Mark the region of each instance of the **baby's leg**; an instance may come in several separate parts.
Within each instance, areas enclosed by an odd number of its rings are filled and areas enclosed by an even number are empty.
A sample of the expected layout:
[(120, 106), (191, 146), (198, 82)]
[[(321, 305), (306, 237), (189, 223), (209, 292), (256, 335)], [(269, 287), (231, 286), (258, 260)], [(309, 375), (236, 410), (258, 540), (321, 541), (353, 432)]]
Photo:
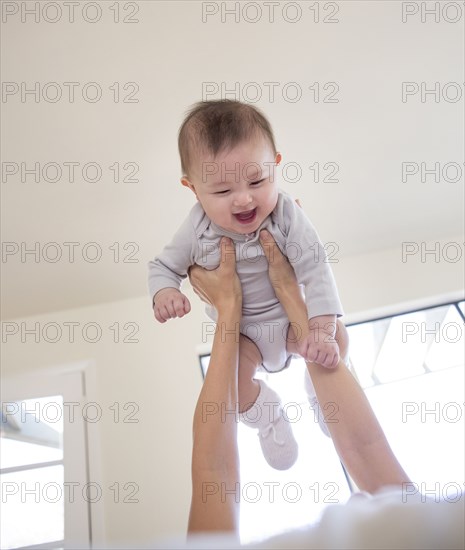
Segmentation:
[(254, 378), (257, 368), (261, 365), (262, 359), (261, 353), (255, 343), (250, 339), (242, 334), (240, 334), (239, 347), (238, 391), (239, 403), (239, 408), (240, 412), (244, 412), (252, 407), (258, 397), (260, 390), (259, 382)]
[[(347, 330), (344, 324), (338, 318), (336, 321), (336, 330), (335, 339), (338, 345), (339, 349), (340, 356), (343, 362), (348, 366), (349, 356), (349, 338)], [(299, 355), (297, 348), (296, 339), (296, 334), (291, 324), (288, 330), (286, 348), (288, 352)]]
[(255, 343), (241, 333), (239, 347), (238, 392), (240, 416), (243, 423), (250, 428), (258, 429), (258, 434), (261, 448), (265, 459), (271, 467), (280, 470), (287, 470), (297, 461), (298, 451), (298, 446), (293, 434), (291, 425), (285, 417), (279, 395), (262, 380), (258, 380), (254, 378), (257, 368), (262, 362), (262, 355)]

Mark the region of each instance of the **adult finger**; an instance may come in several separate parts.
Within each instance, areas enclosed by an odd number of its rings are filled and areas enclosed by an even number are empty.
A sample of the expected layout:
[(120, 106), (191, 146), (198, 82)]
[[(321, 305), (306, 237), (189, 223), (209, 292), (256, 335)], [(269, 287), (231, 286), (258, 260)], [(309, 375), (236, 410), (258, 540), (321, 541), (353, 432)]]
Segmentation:
[(198, 279), (197, 275), (202, 268), (196, 264), (193, 265), (188, 268), (188, 277), (193, 287), (194, 283), (198, 283)]
[(224, 274), (230, 274), (236, 271), (236, 265), (235, 248), (231, 240), (226, 237), (222, 237), (220, 244), (221, 250), (221, 256), (220, 269), (226, 273)]
[(259, 236), (261, 244), (267, 258), (269, 264), (278, 263), (284, 259), (284, 257), (271, 234), (266, 230), (261, 230)]
[(196, 294), (200, 296), (203, 301), (207, 301), (209, 303), (205, 298), (202, 281), (204, 281), (205, 275), (205, 269), (194, 263), (188, 270), (188, 274), (189, 280), (193, 289)]
[[(198, 295), (200, 299), (210, 305), (211, 305), (211, 303), (207, 296), (205, 294), (200, 288), (196, 288), (194, 285), (193, 288), (194, 292)], [(190, 303), (189, 306), (190, 308)]]

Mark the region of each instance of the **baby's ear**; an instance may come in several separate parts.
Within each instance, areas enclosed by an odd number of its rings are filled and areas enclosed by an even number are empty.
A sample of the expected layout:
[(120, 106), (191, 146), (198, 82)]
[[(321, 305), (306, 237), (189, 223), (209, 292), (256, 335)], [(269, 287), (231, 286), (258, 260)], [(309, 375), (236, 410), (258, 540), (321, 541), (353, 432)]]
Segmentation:
[(196, 194), (195, 188), (191, 182), (184, 176), (180, 179), (180, 180), (183, 186), (187, 187), (193, 191), (197, 198), (198, 200), (197, 192)]

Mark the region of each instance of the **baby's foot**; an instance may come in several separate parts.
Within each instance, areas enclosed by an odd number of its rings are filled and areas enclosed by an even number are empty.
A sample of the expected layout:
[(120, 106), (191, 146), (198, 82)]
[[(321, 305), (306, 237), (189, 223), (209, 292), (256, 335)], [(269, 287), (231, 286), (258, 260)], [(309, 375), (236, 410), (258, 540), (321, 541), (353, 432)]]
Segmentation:
[(260, 392), (254, 405), (250, 409), (240, 414), (242, 422), (251, 428), (258, 428), (258, 434), (263, 454), (269, 465), (275, 469), (280, 470), (287, 470), (294, 464), (297, 459), (298, 453), (298, 446), (293, 434), (290, 422), (282, 408), (280, 399), (277, 393), (267, 386), (262, 380), (258, 380), (260, 387)]

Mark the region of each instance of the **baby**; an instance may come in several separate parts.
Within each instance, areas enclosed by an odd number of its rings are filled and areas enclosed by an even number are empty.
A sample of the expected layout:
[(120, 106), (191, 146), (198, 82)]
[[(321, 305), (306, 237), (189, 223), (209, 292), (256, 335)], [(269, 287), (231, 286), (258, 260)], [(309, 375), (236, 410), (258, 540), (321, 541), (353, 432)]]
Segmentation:
[[(292, 467), (299, 453), (289, 420), (285, 418), (278, 395), (264, 381), (254, 378), (257, 370), (276, 372), (288, 367), (294, 353), (328, 368), (334, 368), (339, 362), (339, 350), (336, 340), (336, 318), (342, 316), (343, 312), (334, 279), (324, 249), (314, 228), (302, 210), (288, 194), (278, 188), (275, 170), (282, 157), (276, 149), (272, 129), (264, 115), (255, 107), (234, 100), (200, 101), (192, 107), (180, 128), (178, 141), (182, 172), (181, 183), (194, 192), (197, 202), (170, 242), (149, 265), (149, 291), (152, 298), (155, 318), (162, 324), (171, 318), (183, 317), (191, 308), (188, 298), (180, 292), (181, 283), (194, 263), (208, 269), (216, 269), (220, 261), (220, 240), (223, 235), (233, 240), (236, 254), (236, 269), (242, 285), (243, 309), (240, 327), (238, 384), (240, 418), (246, 425), (257, 428), (264, 457), (272, 467), (282, 470)], [(291, 325), (273, 289), (268, 276), (268, 264), (259, 240), (261, 229), (268, 230), (293, 267), (307, 306), (310, 335), (303, 343), (299, 337), (299, 327)], [(320, 427), (329, 435), (317, 402), (310, 378), (306, 372), (305, 386), (312, 406), (318, 410)], [(217, 322), (216, 309), (207, 305), (207, 315)]]

